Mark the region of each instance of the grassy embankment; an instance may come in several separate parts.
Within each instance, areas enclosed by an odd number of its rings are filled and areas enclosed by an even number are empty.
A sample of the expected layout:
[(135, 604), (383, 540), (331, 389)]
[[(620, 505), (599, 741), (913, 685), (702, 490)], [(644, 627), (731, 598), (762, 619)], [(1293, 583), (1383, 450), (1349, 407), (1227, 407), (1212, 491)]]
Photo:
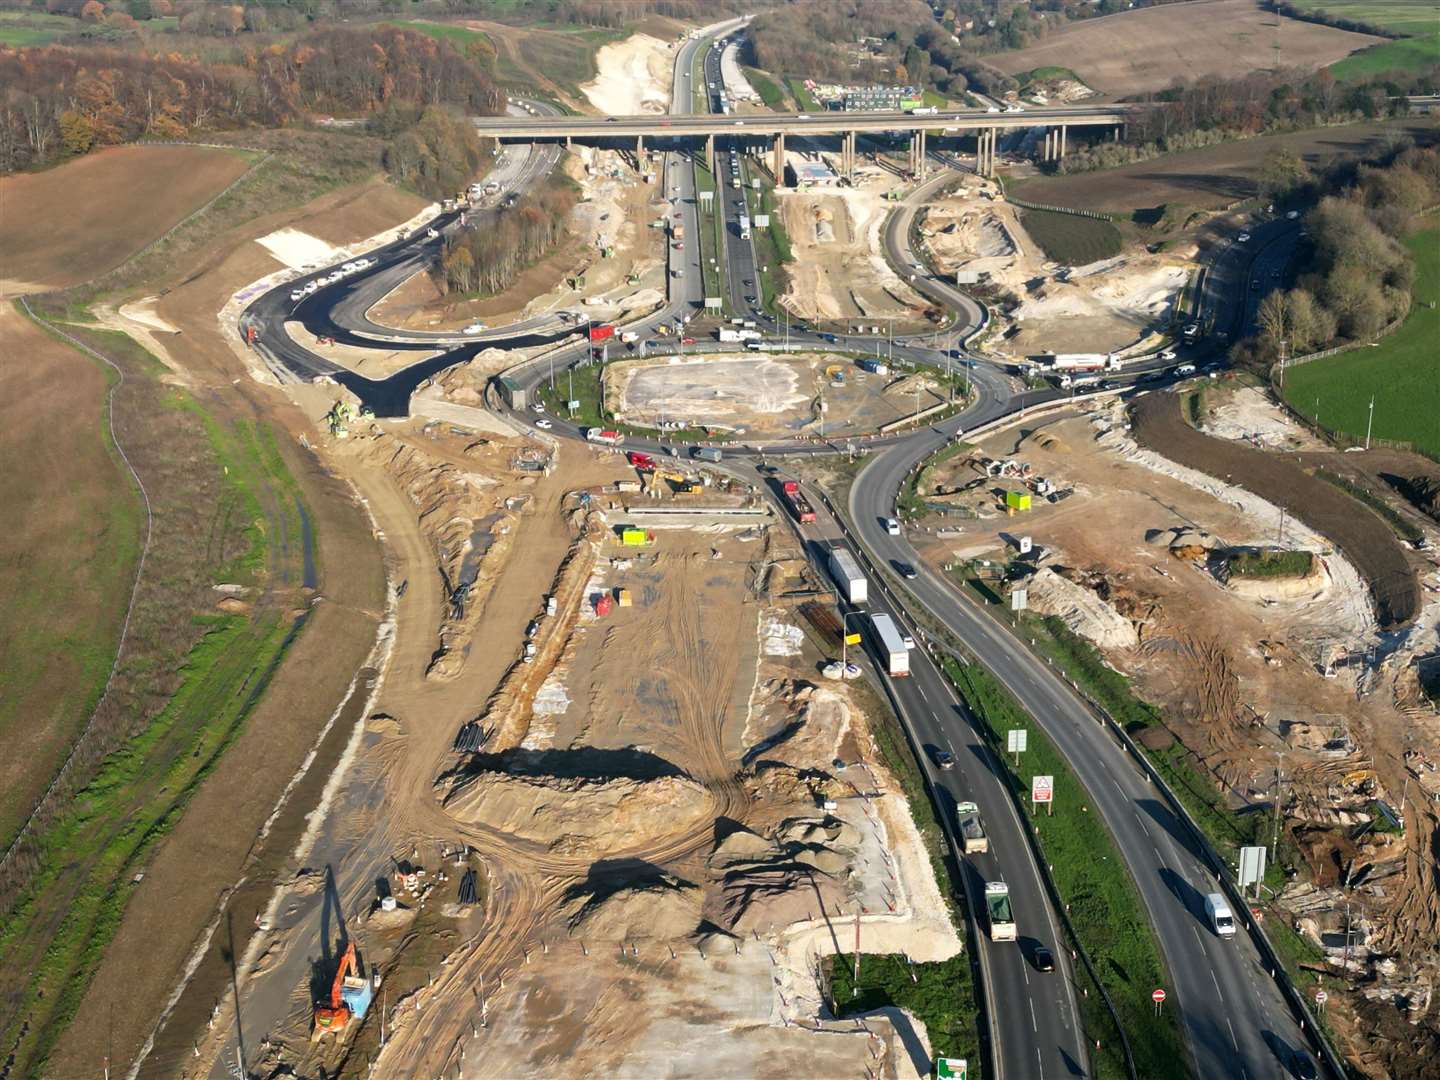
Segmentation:
[(1232, 575), (1255, 578), (1300, 577), (1309, 574), (1313, 567), (1314, 558), (1311, 552), (1300, 550), (1285, 550), (1266, 549), (1254, 551), (1244, 550), (1231, 552), (1227, 557), (1228, 569)]
[(46, 45), (64, 35), (77, 32), (86, 26), (77, 19), (35, 11), (2, 11), (0, 15), (0, 45), (22, 48)]
[[(1055, 815), (1030, 816), (1029, 821), (1073, 925), (1117, 1011), (1129, 1041), (1139, 1076), (1176, 1075), (1177, 1064), (1187, 1060), (1177, 1018), (1173, 1011), (1156, 1022), (1147, 992), (1168, 983), (1159, 948), (1139, 895), (1113, 839), (1098, 816), (1080, 809), (1092, 801), (1048, 736), (999, 682), (976, 664), (963, 665), (948, 657), (942, 665), (971, 710), (981, 719), (993, 759), (1017, 800), (1028, 801), (1030, 775), (1053, 775)], [(1099, 1076), (1125, 1076), (1123, 1054), (1109, 1013), (1098, 994), (1092, 993), (1079, 999), (1089, 1038), (1102, 1041), (1095, 1058)], [(1007, 730), (1020, 728), (1029, 732), (1021, 775), (1004, 751)], [(1077, 964), (1076, 978), (1086, 982), (1084, 968)]]
[(775, 111), (787, 111), (788, 105), (784, 91), (769, 76), (755, 68), (746, 67), (742, 69), (750, 84), (759, 96), (766, 107)]
[(795, 260), (784, 224), (773, 196), (773, 182), (768, 181), (758, 170), (752, 167), (749, 174), (760, 180), (761, 186), (758, 192), (751, 186), (746, 189), (747, 204), (752, 222), (761, 214), (769, 215), (769, 226), (752, 228), (760, 300), (763, 308), (774, 315), (777, 311), (776, 299), (788, 289), (785, 266)]
[(786, 76), (785, 81), (798, 110), (809, 113), (822, 112), (823, 107), (814, 96), (804, 85), (804, 79), (793, 76)]
[(1329, 71), (1341, 80), (1363, 78), (1393, 70), (1420, 71), (1440, 63), (1440, 27), (1433, 4), (1404, 0), (1296, 0), (1298, 6), (1324, 11), (1333, 16), (1352, 19), (1407, 35), (1404, 39), (1380, 44), (1353, 54), (1331, 65)]
[[(66, 325), (65, 330), (116, 361), (127, 376), (114, 404), (122, 444), (145, 484), (155, 511), (155, 525), (127, 641), (106, 703), (86, 739), (107, 750), (79, 790), (45, 817), (19, 855), (0, 921), (0, 976), (14, 995), (0, 1021), (5, 1045), (18, 1075), (40, 1075), (61, 1030), (69, 1024), (128, 900), (128, 886), (242, 726), (283, 654), (294, 628), (288, 613), (301, 599), (282, 582), (300, 583), (299, 495), (268, 429), (252, 423), (221, 424), (189, 395), (160, 381), (164, 369), (125, 334)], [(256, 589), (251, 609), (218, 610), (212, 584), (225, 582)]]
[(1411, 235), (1406, 243), (1415, 258), (1416, 272), (1410, 313), (1403, 325), (1373, 348), (1364, 346), (1288, 369), (1283, 392), (1291, 407), (1325, 427), (1363, 443), (1370, 418), (1370, 400), (1374, 399), (1372, 438), (1408, 442), (1423, 452), (1440, 459), (1440, 379), (1436, 378), (1435, 343), (1440, 340), (1440, 230), (1430, 218), (1430, 226)]
[(1024, 209), (1019, 213), (1025, 230), (1043, 250), (1047, 258), (1066, 265), (1079, 266), (1118, 255), (1123, 247), (1120, 231), (1112, 223), (1103, 220), (1053, 212)]
[[(723, 194), (717, 183), (717, 178), (704, 166), (702, 155), (696, 155), (694, 170), (697, 207), (698, 236), (693, 239), (700, 246), (700, 260), (705, 296), (725, 298), (724, 218), (721, 209)], [(703, 192), (710, 192), (714, 197), (707, 201), (700, 197)]]

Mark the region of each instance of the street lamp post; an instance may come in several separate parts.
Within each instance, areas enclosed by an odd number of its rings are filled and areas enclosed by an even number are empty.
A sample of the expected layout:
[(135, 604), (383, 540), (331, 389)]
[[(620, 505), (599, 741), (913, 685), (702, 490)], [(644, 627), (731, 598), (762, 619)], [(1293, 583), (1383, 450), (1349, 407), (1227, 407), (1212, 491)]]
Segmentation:
[(1373, 393), (1368, 406), (1367, 429), (1365, 443), (1365, 450), (1368, 451), (1371, 447), (1371, 436), (1373, 424), (1373, 417), (1375, 402), (1375, 398)]

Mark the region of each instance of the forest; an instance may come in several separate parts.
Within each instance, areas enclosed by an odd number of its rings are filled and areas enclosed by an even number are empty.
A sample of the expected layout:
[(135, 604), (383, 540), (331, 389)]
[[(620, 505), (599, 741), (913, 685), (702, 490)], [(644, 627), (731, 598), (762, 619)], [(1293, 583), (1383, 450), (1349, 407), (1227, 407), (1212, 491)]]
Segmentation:
[(576, 187), (565, 179), (553, 177), (547, 184), (521, 198), (512, 208), (485, 221), (479, 227), (464, 230), (448, 243), (433, 274), (442, 292), (487, 296), (503, 292), (523, 270), (546, 256), (567, 236), (567, 218), (578, 197)]
[(38, 167), (100, 147), (138, 140), (187, 138), (208, 130), (287, 125), (313, 114), (366, 115), (393, 102), (416, 106), (449, 105), (473, 114), (495, 114), (503, 109), (504, 96), (475, 63), (434, 38), (398, 27), (379, 25), (363, 28), (320, 29), (288, 43), (241, 51), (237, 63), (204, 64), (175, 55), (155, 55), (113, 48), (0, 48), (0, 171)]
[(1289, 190), (1276, 190), (1276, 198), (1318, 203), (1306, 216), (1307, 241), (1298, 258), (1303, 269), (1293, 289), (1272, 291), (1262, 301), (1258, 312), (1259, 334), (1236, 344), (1231, 355), (1237, 363), (1264, 371), (1278, 358), (1283, 346), (1291, 357), (1340, 343), (1372, 340), (1387, 325), (1408, 312), (1415, 271), (1413, 259), (1403, 242), (1420, 213), (1440, 201), (1440, 148), (1405, 146), (1367, 163), (1342, 163), (1320, 177), (1311, 177), (1300, 161), (1291, 162)]

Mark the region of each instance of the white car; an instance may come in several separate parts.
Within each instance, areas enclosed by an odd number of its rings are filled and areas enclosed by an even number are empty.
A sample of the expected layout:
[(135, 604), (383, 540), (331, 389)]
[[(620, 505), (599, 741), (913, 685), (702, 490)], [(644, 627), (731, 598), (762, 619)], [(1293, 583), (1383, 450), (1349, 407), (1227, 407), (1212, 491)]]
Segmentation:
[(302, 300), (307, 294), (304, 288), (298, 288), (291, 291), (290, 296), (290, 301), (295, 302)]
[(542, 417), (535, 421), (535, 426), (540, 429), (545, 430), (550, 430), (553, 426), (550, 420)]
[(1172, 349), (1165, 349), (1160, 354), (1160, 359), (1164, 361), (1169, 361), (1176, 358), (1176, 352)]
[(1251, 238), (1249, 232), (1243, 232), (1238, 235), (1237, 240), (1242, 243), (1248, 242)]
[(1299, 210), (1292, 210), (1287, 212), (1285, 216), (1287, 220), (1295, 220), (1299, 218), (1300, 214)]
[(1190, 363), (1186, 363), (1178, 366), (1175, 370), (1175, 374), (1182, 376), (1194, 374), (1196, 370), (1196, 366)]
[(890, 517), (882, 519), (885, 530), (888, 535), (896, 536), (900, 535), (900, 524), (896, 518)]
[(319, 280), (312, 280), (304, 286), (304, 291), (307, 295), (312, 294), (317, 291), (319, 287)]
[(482, 322), (476, 322), (468, 325), (463, 328), (462, 333), (471, 334), (475, 334), (483, 332), (488, 329), (487, 325)]
[(998, 113), (1002, 110), (995, 106), (989, 106), (985, 109), (987, 113)]

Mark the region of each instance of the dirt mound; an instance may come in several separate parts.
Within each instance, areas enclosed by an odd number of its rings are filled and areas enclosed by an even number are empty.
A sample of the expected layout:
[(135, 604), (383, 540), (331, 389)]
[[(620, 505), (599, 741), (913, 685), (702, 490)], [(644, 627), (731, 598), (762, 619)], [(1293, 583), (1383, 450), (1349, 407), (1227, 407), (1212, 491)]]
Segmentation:
[(1400, 476), (1382, 472), (1382, 478), (1419, 510), (1436, 521), (1440, 521), (1440, 475)]
[(1391, 627), (1410, 622), (1419, 610), (1420, 592), (1416, 576), (1388, 525), (1348, 495), (1281, 458), (1236, 443), (1208, 437), (1183, 421), (1177, 394), (1153, 392), (1138, 399), (1131, 409), (1137, 443), (1180, 463), (1241, 486), (1289, 512), (1336, 544), (1366, 580), (1381, 626)]
[(777, 904), (794, 904), (799, 889), (824, 878), (842, 884), (849, 871), (852, 859), (861, 839), (856, 827), (827, 814), (783, 819), (767, 837), (739, 827), (716, 845), (707, 863), (719, 887), (719, 902), (713, 918), (725, 929), (742, 932), (751, 925), (747, 917), (754, 911), (763, 910), (768, 918), (776, 917)]
[(1062, 577), (1049, 567), (1044, 567), (1027, 581), (1028, 606), (1039, 614), (1057, 616), (1072, 630), (1106, 649), (1132, 648), (1138, 644), (1138, 635), (1133, 625), (1098, 595), (1081, 585)]
[(688, 936), (695, 931), (701, 920), (701, 891), (697, 886), (666, 873), (657, 873), (623, 885), (590, 882), (571, 893), (568, 920), (572, 934), (583, 940), (628, 941), (639, 939), (672, 940)]
[(658, 838), (689, 830), (715, 813), (713, 799), (705, 788), (665, 761), (642, 751), (585, 749), (572, 751), (515, 751), (500, 755), (476, 755), (466, 765), (442, 776), (437, 783), (443, 807), (460, 821), (482, 825), (540, 845), (559, 855), (593, 857), (653, 845)]

